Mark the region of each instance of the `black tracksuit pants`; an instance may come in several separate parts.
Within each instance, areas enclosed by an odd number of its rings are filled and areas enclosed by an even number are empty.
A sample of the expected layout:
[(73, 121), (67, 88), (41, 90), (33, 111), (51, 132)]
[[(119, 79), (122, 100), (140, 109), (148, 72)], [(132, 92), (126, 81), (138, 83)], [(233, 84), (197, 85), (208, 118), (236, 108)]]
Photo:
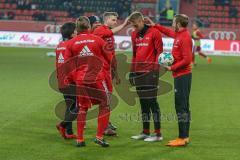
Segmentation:
[(159, 77), (159, 73), (157, 70), (156, 72), (140, 73), (135, 73), (135, 79), (134, 77), (137, 93), (140, 99), (141, 108), (142, 116), (143, 127), (143, 131), (148, 131), (150, 130), (150, 126), (151, 114), (153, 117), (155, 132), (157, 131), (160, 132), (161, 125), (160, 121), (161, 117), (160, 118), (161, 114), (158, 102), (157, 101), (158, 83)]
[(179, 138), (185, 138), (189, 137), (190, 120), (191, 120), (190, 108), (189, 99), (191, 87), (192, 75), (191, 73), (186, 75), (185, 75), (174, 78), (175, 96), (175, 107), (177, 115), (178, 120), (179, 134)]
[[(73, 134), (72, 127), (72, 123), (75, 119), (76, 120), (78, 113), (79, 108), (78, 108), (76, 100), (76, 96), (73, 94), (77, 94), (75, 93), (68, 94), (70, 93), (65, 91), (66, 89), (64, 90), (60, 90), (63, 94), (64, 99), (66, 104), (66, 109), (64, 117), (64, 119), (61, 123), (62, 126), (66, 128), (66, 132), (69, 134)], [(68, 89), (70, 90), (69, 87)], [(73, 92), (72, 90), (71, 92)]]

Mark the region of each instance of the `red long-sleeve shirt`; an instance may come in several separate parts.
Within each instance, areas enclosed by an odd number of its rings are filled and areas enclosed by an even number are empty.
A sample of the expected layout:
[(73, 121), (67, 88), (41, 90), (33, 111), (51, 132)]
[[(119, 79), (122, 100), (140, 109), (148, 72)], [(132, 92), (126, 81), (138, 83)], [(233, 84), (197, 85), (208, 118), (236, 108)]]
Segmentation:
[[(109, 76), (110, 64), (111, 59), (110, 57), (111, 53), (108, 53), (104, 51), (104, 46), (107, 44), (102, 39), (92, 34), (85, 32), (80, 33), (76, 38), (71, 39), (67, 47), (66, 54), (66, 60), (70, 63), (67, 67), (72, 67), (71, 70), (75, 68), (74, 75), (75, 81), (77, 84), (82, 83), (94, 82), (100, 80), (102, 80)], [(73, 62), (72, 58), (75, 57), (74, 61)]]
[(183, 29), (177, 32), (174, 31), (168, 28), (164, 27), (160, 25), (155, 25), (154, 27), (156, 28), (162, 33), (172, 38), (174, 38), (174, 40), (172, 52), (174, 58), (174, 62), (172, 66), (171, 65), (171, 70), (173, 73), (173, 77), (178, 77), (183, 75), (188, 74), (192, 72), (191, 70), (192, 54), (193, 56), (192, 49), (193, 46), (191, 36), (187, 29)]
[(156, 29), (152, 27), (149, 27), (145, 26), (146, 33), (145, 31), (144, 35), (140, 36), (139, 32), (135, 31), (133, 32), (131, 36), (132, 40), (133, 55), (132, 59), (131, 72), (144, 72), (155, 71), (159, 69), (158, 61), (158, 57), (163, 51), (163, 45), (161, 33)]
[(98, 36), (104, 40), (107, 44), (105, 48), (107, 51), (112, 53), (112, 57), (111, 66), (114, 70), (117, 68), (117, 64), (115, 52), (115, 42), (114, 35), (112, 31), (108, 26), (104, 25), (97, 27), (93, 32), (94, 35)]
[[(65, 51), (66, 53), (66, 48), (69, 42), (69, 40), (65, 41), (61, 41), (58, 45), (55, 50), (56, 56), (56, 70), (58, 82), (58, 86), (60, 89), (65, 88), (66, 88), (68, 84), (74, 81), (72, 80), (74, 79), (72, 74), (68, 74), (67, 77), (64, 73), (64, 66), (63, 66), (66, 60), (66, 56)], [(67, 78), (68, 79), (67, 81), (68, 83), (65, 83), (64, 80), (65, 79)]]

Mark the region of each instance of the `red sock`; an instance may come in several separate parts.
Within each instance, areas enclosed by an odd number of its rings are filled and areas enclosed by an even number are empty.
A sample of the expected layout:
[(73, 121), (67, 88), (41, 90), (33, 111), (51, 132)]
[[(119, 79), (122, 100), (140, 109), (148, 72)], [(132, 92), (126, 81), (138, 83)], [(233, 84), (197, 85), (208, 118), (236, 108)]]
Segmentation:
[(98, 122), (97, 134), (96, 137), (100, 139), (104, 138), (103, 137), (104, 131), (107, 127), (109, 122), (110, 112), (110, 111), (109, 107), (105, 107), (99, 106), (99, 109)]
[(86, 108), (80, 108), (79, 113), (77, 119), (77, 140), (82, 141), (84, 141), (83, 132), (84, 134), (84, 127), (86, 123), (86, 117), (88, 109)]
[(150, 134), (150, 130), (148, 129), (143, 129), (143, 133), (146, 134)]
[(162, 134), (161, 133), (160, 129), (156, 129), (154, 132), (158, 135)]

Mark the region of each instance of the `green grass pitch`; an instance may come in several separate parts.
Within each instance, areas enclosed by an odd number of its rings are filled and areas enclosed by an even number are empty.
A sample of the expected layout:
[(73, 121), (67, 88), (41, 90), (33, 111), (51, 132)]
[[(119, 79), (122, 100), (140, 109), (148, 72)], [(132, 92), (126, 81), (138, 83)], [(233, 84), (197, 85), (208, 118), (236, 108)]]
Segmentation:
[[(163, 142), (155, 143), (147, 143), (140, 141), (134, 141), (129, 138), (141, 131), (141, 123), (133, 119), (125, 119), (121, 117), (126, 114), (136, 114), (139, 110), (139, 102), (133, 107), (129, 107), (125, 102), (120, 99), (119, 106), (112, 112), (111, 121), (118, 126), (118, 137), (107, 138), (111, 146), (108, 148), (102, 148), (96, 145), (92, 142), (96, 129), (96, 120), (91, 120), (87, 122), (86, 139), (87, 147), (83, 148), (76, 148), (74, 140), (63, 140), (58, 134), (55, 127), (58, 120), (54, 113), (54, 107), (62, 98), (61, 94), (54, 91), (49, 87), (48, 80), (49, 75), (54, 69), (54, 58), (46, 57), (46, 52), (53, 50), (45, 49), (1, 48), (0, 48), (0, 89), (1, 93), (0, 100), (0, 159), (3, 160), (109, 160), (224, 160), (228, 159), (235, 160), (239, 160), (240, 140), (240, 76), (239, 72), (240, 66), (240, 57), (212, 57), (213, 63), (208, 65), (205, 60), (197, 58), (198, 65), (193, 70), (193, 80), (191, 96), (192, 125), (191, 128), (191, 142), (189, 146), (181, 148), (169, 148), (165, 146), (167, 141), (177, 136), (177, 124), (175, 120), (169, 120), (163, 119), (162, 126), (162, 131), (164, 138)], [(161, 108), (161, 112), (166, 115), (174, 113), (173, 91), (158, 98)], [(169, 72), (162, 78), (172, 84), (173, 80)]]

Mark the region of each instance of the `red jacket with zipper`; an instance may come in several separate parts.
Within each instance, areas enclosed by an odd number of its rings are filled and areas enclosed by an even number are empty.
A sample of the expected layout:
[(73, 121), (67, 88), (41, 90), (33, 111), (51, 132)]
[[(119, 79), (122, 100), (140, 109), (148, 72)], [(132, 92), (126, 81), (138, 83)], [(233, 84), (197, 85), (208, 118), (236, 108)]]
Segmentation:
[(174, 31), (158, 24), (154, 26), (156, 28), (162, 33), (172, 38), (174, 38), (173, 48), (172, 49), (172, 53), (174, 58), (174, 62), (172, 66), (171, 67), (171, 71), (173, 72), (173, 76), (174, 78), (191, 73), (192, 72), (191, 68), (192, 56), (193, 55), (192, 51), (193, 45), (191, 37), (191, 34), (186, 30), (188, 29), (183, 29), (177, 32)]

